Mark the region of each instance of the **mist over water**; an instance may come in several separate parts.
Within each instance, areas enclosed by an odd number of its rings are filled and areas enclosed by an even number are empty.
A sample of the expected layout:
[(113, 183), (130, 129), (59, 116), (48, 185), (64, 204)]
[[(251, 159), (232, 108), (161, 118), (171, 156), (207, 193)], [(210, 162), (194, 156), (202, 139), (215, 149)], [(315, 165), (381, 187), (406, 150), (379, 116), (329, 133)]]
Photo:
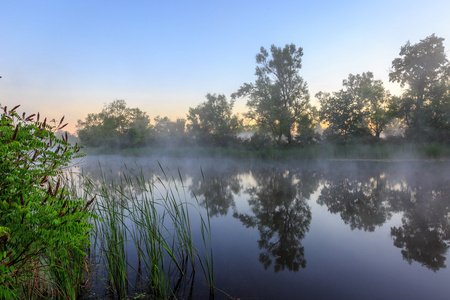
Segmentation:
[[(187, 198), (197, 197), (202, 208), (208, 205), (211, 222), (215, 277), (215, 285), (233, 297), (247, 299), (442, 299), (450, 293), (450, 274), (447, 263), (450, 234), (450, 163), (446, 161), (375, 162), (361, 161), (272, 161), (207, 158), (179, 159), (156, 157), (126, 157), (110, 155), (85, 157), (78, 167), (95, 181), (100, 179), (100, 165), (107, 179), (117, 179), (128, 170), (142, 171), (147, 178), (155, 178), (165, 172), (182, 177)], [(206, 297), (203, 283), (199, 279), (195, 286), (194, 298)], [(216, 293), (216, 299), (228, 299), (224, 294)]]

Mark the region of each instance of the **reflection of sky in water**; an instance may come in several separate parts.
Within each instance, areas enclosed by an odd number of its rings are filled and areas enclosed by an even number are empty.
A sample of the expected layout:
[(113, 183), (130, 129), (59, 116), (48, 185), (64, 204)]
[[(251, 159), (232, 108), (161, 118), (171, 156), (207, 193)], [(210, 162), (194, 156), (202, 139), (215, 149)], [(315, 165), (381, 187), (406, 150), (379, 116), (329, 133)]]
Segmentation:
[[(430, 252), (429, 245), (417, 245), (417, 240), (406, 241), (404, 248), (395, 247), (391, 228), (405, 228), (406, 233), (430, 230), (426, 218), (431, 218), (442, 229), (441, 238), (446, 239), (450, 234), (448, 215), (449, 176), (448, 163), (424, 163), (408, 165), (370, 164), (338, 164), (307, 166), (276, 165), (226, 161), (224, 165), (219, 160), (163, 161), (170, 164), (172, 172), (179, 166), (186, 188), (186, 198), (190, 198), (194, 185), (200, 204), (204, 199), (204, 193), (211, 193), (207, 187), (208, 180), (223, 191), (225, 202), (221, 204), (221, 194), (214, 194), (215, 199), (209, 199), (215, 206), (226, 205), (211, 220), (216, 286), (235, 297), (258, 299), (365, 299), (441, 299), (450, 293), (450, 270), (442, 265), (434, 272), (430, 269), (434, 262), (427, 262), (427, 257), (417, 258), (412, 254), (411, 264), (403, 259), (401, 251), (412, 245), (412, 251), (421, 250), (426, 254)], [(282, 232), (277, 224), (266, 224), (264, 218), (280, 213), (282, 220), (291, 220), (297, 206), (312, 216), (309, 222), (304, 215), (295, 220), (305, 223), (304, 236), (297, 240), (298, 247), (303, 247), (306, 267), (294, 272), (284, 268), (274, 273), (276, 254), (268, 257), (273, 261), (266, 270), (260, 259), (261, 253), (271, 253), (260, 247), (263, 232), (268, 233), (275, 245)], [(158, 174), (158, 165), (150, 160), (143, 160), (138, 164), (147, 172)], [(424, 206), (411, 205), (411, 195), (431, 198), (415, 200)], [(238, 191), (234, 191), (227, 187), (228, 182), (239, 183)], [(267, 201), (262, 198), (268, 195), (283, 198)], [(307, 197), (304, 202), (295, 202), (300, 194)], [(192, 215), (192, 223), (194, 229), (198, 220)], [(340, 198), (342, 191), (349, 194), (348, 198)], [(205, 180), (201, 178), (199, 164), (203, 169)], [(250, 222), (253, 226), (243, 226), (244, 219)], [(196, 287), (200, 292), (205, 287), (200, 283)], [(102, 157), (102, 164), (113, 160)], [(323, 194), (324, 187), (329, 187), (328, 193)], [(349, 212), (361, 214), (355, 218)], [(121, 162), (120, 157), (114, 157), (114, 161)], [(430, 189), (441, 189), (439, 194)], [(222, 295), (218, 293), (215, 298), (221, 299)], [(128, 164), (134, 158), (126, 158)], [(437, 179), (429, 178), (433, 175), (438, 175)], [(107, 168), (116, 168), (113, 164)]]

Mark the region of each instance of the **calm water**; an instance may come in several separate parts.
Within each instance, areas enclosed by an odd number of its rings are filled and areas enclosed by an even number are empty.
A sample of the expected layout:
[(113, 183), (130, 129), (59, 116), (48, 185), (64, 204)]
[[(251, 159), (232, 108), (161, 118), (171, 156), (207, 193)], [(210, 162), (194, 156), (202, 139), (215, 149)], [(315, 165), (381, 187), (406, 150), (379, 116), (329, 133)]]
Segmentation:
[[(450, 162), (303, 162), (299, 161), (271, 162), (219, 159), (168, 160), (152, 158), (128, 158), (116, 156), (86, 157), (80, 166), (94, 179), (99, 177), (98, 161), (104, 170), (112, 170), (108, 176), (115, 177), (122, 173), (125, 165), (142, 169), (146, 176), (157, 176), (160, 172), (157, 161), (178, 175), (178, 168), (184, 180), (187, 196), (197, 195), (202, 206), (208, 198), (212, 229), (215, 278), (215, 285), (233, 297), (243, 299), (447, 299), (450, 294), (450, 271), (447, 267), (448, 248), (450, 241)], [(194, 299), (207, 298), (207, 289), (200, 277), (195, 282)], [(214, 299), (228, 299), (218, 291)]]

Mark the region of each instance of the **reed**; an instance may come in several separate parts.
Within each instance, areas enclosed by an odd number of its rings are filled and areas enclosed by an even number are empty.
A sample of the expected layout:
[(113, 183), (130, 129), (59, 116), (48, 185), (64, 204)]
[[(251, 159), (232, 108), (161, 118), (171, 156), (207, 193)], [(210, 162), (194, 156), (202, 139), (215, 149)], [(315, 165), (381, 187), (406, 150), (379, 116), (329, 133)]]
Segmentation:
[(100, 195), (101, 201), (97, 201), (95, 208), (95, 214), (100, 217), (101, 222), (98, 222), (98, 236), (101, 241), (101, 249), (108, 276), (110, 288), (119, 299), (126, 298), (127, 294), (128, 276), (127, 253), (126, 249), (127, 237), (127, 229), (125, 225), (126, 211), (126, 207), (116, 191), (120, 193), (122, 186), (114, 182), (110, 182), (111, 186), (107, 187), (106, 179), (102, 172), (102, 177), (100, 185)]
[[(179, 171), (175, 176), (168, 170), (159, 165), (162, 175), (147, 178), (139, 168), (128, 168), (117, 178), (108, 180), (104, 172), (99, 182), (93, 182), (86, 175), (80, 184), (82, 193), (96, 193), (97, 200), (92, 212), (99, 217), (93, 221), (95, 226), (91, 241), (97, 261), (104, 267), (107, 278), (107, 287), (110, 297), (122, 299), (128, 297), (133, 293), (143, 293), (155, 299), (180, 298), (192, 296), (195, 275), (199, 267), (209, 290), (209, 294), (214, 294), (213, 261), (211, 242), (211, 229), (208, 211), (203, 217), (197, 198), (191, 199), (186, 195), (184, 184)], [(136, 283), (132, 283), (130, 278), (138, 276), (143, 282), (139, 288)]]

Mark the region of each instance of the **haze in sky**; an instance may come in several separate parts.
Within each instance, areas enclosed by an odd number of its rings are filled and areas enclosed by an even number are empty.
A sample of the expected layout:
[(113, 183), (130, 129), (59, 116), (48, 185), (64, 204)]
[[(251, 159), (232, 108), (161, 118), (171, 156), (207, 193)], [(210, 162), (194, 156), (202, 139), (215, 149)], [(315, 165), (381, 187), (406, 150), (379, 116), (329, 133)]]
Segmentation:
[[(125, 99), (129, 107), (138, 107), (149, 114), (151, 119), (158, 115), (184, 118), (189, 108), (204, 102), (206, 93), (221, 93), (228, 97), (244, 83), (254, 81), (255, 57), (262, 45), (267, 49), (273, 44), (281, 48), (290, 43), (303, 48), (303, 67), (300, 75), (307, 81), (313, 105), (317, 103), (313, 96), (319, 91), (332, 92), (342, 88), (342, 80), (353, 74), (372, 71), (377, 79), (381, 79), (393, 94), (401, 94), (400, 85), (387, 82), (392, 60), (399, 56), (400, 49), (408, 40), (414, 44), (434, 33), (439, 37), (443, 37), (447, 52), (450, 48), (450, 0), (413, 1), (407, 0), (351, 1), (247, 1), (239, 0), (217, 1), (97, 1), (88, 0), (66, 1), (0, 1), (0, 88), (0, 104), (11, 106), (21, 104), (21, 111), (59, 118), (64, 115), (70, 124), (69, 131), (74, 132), (77, 119), (84, 119), (89, 112), (99, 113), (104, 105), (116, 99)], [(238, 99), (234, 107), (237, 112), (245, 111), (246, 99)]]

